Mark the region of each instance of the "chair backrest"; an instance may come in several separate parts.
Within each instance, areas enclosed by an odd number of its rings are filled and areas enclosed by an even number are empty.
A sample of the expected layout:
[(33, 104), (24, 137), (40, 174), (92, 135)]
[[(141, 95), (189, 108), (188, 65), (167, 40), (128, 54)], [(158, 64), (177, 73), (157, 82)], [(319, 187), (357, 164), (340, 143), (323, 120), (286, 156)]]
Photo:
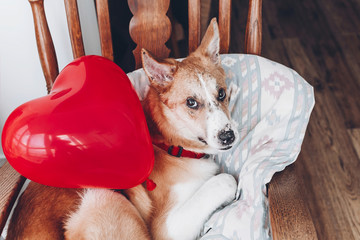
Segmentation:
[[(140, 49), (144, 48), (150, 51), (158, 58), (165, 58), (169, 56), (170, 51), (164, 44), (169, 40), (171, 33), (171, 24), (167, 14), (169, 8), (170, 0), (128, 0), (128, 4), (133, 16), (130, 22), (129, 29), (130, 36), (137, 45), (133, 52), (137, 68), (141, 67)], [(43, 0), (29, 0), (33, 13), (38, 51), (47, 86), (48, 93), (59, 71), (54, 47), (47, 23), (44, 9)], [(245, 47), (244, 52), (260, 55), (261, 51), (261, 39), (262, 35), (261, 12), (262, 0), (249, 0), (249, 9), (245, 37)], [(108, 0), (96, 0), (96, 6), (101, 47), (102, 55), (108, 59), (113, 60), (113, 48), (111, 34)], [(72, 49), (74, 58), (85, 55), (80, 24), (77, 4), (77, 0), (65, 0), (65, 7)], [(189, 52), (195, 51), (200, 42), (200, 0), (188, 0), (189, 36)], [(221, 53), (227, 53), (229, 48), (230, 40), (230, 30), (231, 0), (219, 0), (219, 28), (221, 41), (220, 46)]]

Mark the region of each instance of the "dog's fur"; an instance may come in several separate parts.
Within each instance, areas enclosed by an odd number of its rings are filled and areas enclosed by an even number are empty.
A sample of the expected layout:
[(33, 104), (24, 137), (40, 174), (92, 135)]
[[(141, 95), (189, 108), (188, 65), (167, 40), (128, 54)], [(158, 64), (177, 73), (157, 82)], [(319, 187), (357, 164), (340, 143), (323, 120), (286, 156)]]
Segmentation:
[[(208, 158), (197, 159), (172, 156), (154, 145), (155, 165), (150, 177), (157, 185), (156, 189), (150, 192), (142, 185), (117, 193), (111, 190), (101, 189), (76, 190), (70, 189), (58, 189), (31, 183), (21, 198), (11, 221), (7, 239), (88, 239), (195, 239), (199, 234), (204, 223), (215, 210), (235, 199), (236, 183), (233, 177), (227, 174), (217, 174), (218, 166)], [(219, 99), (220, 88), (226, 90), (225, 75), (220, 63), (219, 48), (219, 35), (217, 21), (213, 19), (199, 48), (187, 58), (180, 62), (170, 59), (158, 62), (146, 50), (142, 51), (143, 67), (151, 83), (150, 88), (143, 105), (153, 142), (162, 142), (168, 145), (181, 146), (188, 150), (207, 154), (217, 153), (233, 146), (239, 136), (230, 118), (228, 108), (229, 96)], [(226, 140), (219, 135), (230, 132), (232, 137)]]

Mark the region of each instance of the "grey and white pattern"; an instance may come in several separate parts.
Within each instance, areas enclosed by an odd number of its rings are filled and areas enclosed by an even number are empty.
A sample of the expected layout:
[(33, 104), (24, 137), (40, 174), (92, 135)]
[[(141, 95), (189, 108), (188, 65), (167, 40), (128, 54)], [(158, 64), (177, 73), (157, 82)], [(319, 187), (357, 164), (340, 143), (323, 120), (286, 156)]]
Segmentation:
[[(270, 181), (274, 173), (282, 170), (288, 165), (295, 161), (299, 153), (311, 112), (314, 106), (314, 99), (313, 88), (298, 74), (293, 70), (279, 64), (258, 56), (239, 54), (229, 54), (222, 57), (223, 66), (228, 75), (227, 82), (229, 86), (234, 85), (239, 88), (238, 95), (231, 98), (231, 113), (234, 120), (238, 122), (239, 130), (242, 134), (241, 142), (229, 152), (216, 156), (216, 161), (220, 164), (222, 171), (232, 174), (238, 181), (238, 188), (237, 201), (214, 214), (205, 225), (202, 240), (209, 239), (271, 239), (269, 228), (269, 223), (266, 197), (264, 193), (266, 184)], [(231, 66), (225, 63), (231, 62)]]

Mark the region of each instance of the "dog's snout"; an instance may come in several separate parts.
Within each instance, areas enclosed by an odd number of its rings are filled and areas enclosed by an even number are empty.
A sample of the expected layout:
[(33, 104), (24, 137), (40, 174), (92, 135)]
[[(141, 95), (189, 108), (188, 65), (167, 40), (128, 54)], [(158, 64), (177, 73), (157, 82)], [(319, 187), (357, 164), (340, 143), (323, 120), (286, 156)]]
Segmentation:
[(220, 134), (219, 132), (218, 137), (223, 145), (229, 145), (234, 142), (235, 138), (235, 136), (234, 131), (230, 129), (230, 130), (225, 131), (225, 130), (220, 131)]

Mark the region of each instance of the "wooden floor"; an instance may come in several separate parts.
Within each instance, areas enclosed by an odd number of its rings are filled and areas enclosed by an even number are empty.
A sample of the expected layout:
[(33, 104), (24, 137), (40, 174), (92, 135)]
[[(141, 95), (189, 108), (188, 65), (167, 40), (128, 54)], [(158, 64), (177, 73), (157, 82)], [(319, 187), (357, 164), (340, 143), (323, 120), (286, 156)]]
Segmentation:
[[(263, 56), (281, 63), (294, 69), (308, 81), (314, 87), (316, 102), (311, 118), (300, 156), (295, 164), (296, 174), (304, 179), (303, 194), (313, 219), (317, 234), (319, 239), (336, 239), (343, 240), (360, 239), (360, 0), (272, 0), (263, 2)], [(241, 0), (233, 0), (231, 52), (243, 52), (244, 26), (246, 14), (247, 1)]]

